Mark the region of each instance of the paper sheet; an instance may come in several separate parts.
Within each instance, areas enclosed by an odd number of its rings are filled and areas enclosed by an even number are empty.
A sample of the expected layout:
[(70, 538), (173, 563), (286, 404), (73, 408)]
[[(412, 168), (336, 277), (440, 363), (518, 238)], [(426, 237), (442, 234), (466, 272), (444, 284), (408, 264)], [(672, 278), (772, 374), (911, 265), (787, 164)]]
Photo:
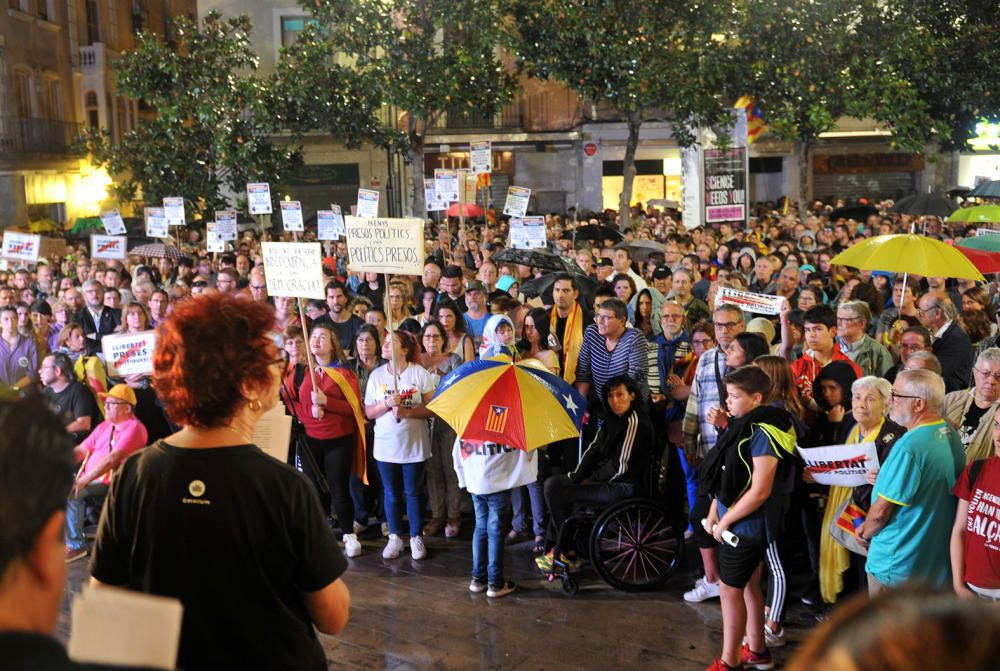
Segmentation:
[(283, 463), (287, 463), (291, 435), (292, 417), (285, 413), (284, 405), (279, 402), (276, 406), (261, 416), (255, 428), (253, 437), (255, 445), (268, 455)]

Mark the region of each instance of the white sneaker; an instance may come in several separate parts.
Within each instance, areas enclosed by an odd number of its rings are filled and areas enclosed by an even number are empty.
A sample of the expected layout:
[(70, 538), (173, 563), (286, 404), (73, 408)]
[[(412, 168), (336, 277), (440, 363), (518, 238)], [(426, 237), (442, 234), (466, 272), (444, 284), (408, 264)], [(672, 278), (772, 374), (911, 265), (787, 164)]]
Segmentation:
[(382, 555), (384, 559), (395, 559), (399, 557), (404, 548), (403, 540), (397, 534), (389, 534), (388, 541), (383, 551)]
[(343, 534), (344, 551), (347, 558), (353, 558), (359, 556), (362, 552), (362, 547), (358, 539), (356, 534)]
[(427, 551), (421, 536), (412, 536), (410, 539), (410, 545), (412, 558), (416, 560), (424, 559), (427, 555)]
[(768, 648), (774, 648), (786, 646), (785, 630), (781, 627), (776, 631), (772, 630), (765, 622), (764, 629), (765, 641)]
[(718, 598), (720, 595), (720, 588), (718, 583), (714, 583), (708, 582), (706, 578), (702, 577), (697, 580), (693, 588), (689, 591), (684, 593), (683, 597), (686, 602), (697, 603), (713, 598)]

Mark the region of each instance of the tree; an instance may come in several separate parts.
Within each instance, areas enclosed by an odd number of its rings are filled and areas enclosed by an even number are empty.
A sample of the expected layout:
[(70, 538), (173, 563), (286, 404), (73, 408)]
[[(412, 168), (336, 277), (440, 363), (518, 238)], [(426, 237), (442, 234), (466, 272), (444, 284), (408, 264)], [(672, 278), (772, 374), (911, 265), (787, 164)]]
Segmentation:
[(89, 130), (83, 142), (97, 164), (106, 166), (116, 179), (112, 194), (122, 202), (134, 202), (141, 190), (143, 203), (159, 204), (164, 196), (184, 196), (187, 213), (205, 218), (231, 205), (224, 192), (242, 193), (247, 182), (266, 181), (279, 184), (285, 171), (299, 164), (298, 151), (290, 144), (277, 144), (270, 139), (281, 130), (270, 81), (256, 76), (257, 60), (250, 43), (251, 24), (247, 17), (224, 19), (215, 11), (206, 16), (201, 26), (183, 17), (176, 22), (171, 46), (152, 34), (140, 34), (136, 48), (122, 55), (115, 67), (118, 93), (141, 101), (155, 110), (155, 116), (115, 140), (107, 129)]
[(690, 128), (731, 123), (724, 100), (719, 96), (728, 73), (730, 43), (727, 37), (734, 27), (735, 9), (729, 2), (693, 3), (682, 0), (649, 0), (637, 3), (630, 0), (506, 0), (510, 19), (505, 25), (507, 39), (520, 64), (529, 74), (544, 79), (552, 75), (588, 101), (610, 103), (629, 127), (624, 162), (624, 185), (620, 200), (620, 226), (628, 225), (633, 181), (636, 173), (635, 156), (642, 124), (653, 116), (671, 115), (674, 136), (686, 145), (694, 141)]
[(471, 114), (488, 117), (497, 112), (513, 93), (515, 80), (501, 62), (495, 37), (500, 15), (490, 0), (306, 0), (301, 5), (315, 15), (330, 40), (350, 61), (347, 66), (360, 80), (376, 86), (383, 102), (405, 114), (405, 162), (410, 170), (413, 213), (419, 216), (425, 212), (423, 183), (424, 171), (423, 157), (426, 132), (444, 114)]

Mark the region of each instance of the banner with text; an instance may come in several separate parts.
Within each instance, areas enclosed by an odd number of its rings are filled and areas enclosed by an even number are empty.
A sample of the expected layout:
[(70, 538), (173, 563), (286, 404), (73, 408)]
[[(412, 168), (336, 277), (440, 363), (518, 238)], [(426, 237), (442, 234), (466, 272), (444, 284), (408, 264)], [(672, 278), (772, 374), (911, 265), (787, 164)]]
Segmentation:
[(740, 291), (724, 287), (719, 289), (716, 298), (716, 307), (723, 304), (729, 304), (737, 306), (745, 312), (774, 315), (780, 314), (782, 303), (786, 301), (784, 297)]
[(512, 218), (510, 224), (510, 236), (512, 249), (534, 249), (547, 247), (545, 220), (543, 216), (533, 216), (521, 218)]
[(704, 205), (704, 220), (706, 224), (727, 222), (738, 223), (744, 227), (746, 223), (746, 193), (747, 183), (745, 146), (727, 149), (707, 148), (703, 151)]
[(127, 231), (124, 222), (118, 209), (100, 213), (100, 218), (104, 227), (105, 231), (108, 235), (125, 235)]
[(250, 215), (263, 215), (272, 213), (272, 206), (270, 190), (268, 183), (251, 183), (247, 185), (248, 207)]
[(375, 272), (418, 276), (423, 273), (424, 255), (423, 220), (416, 218), (389, 218), (365, 219), (358, 217), (346, 217), (346, 232), (349, 260), (349, 267), (352, 272)]
[(163, 199), (162, 204), (167, 221), (170, 226), (185, 225), (184, 199), (180, 197), (167, 197)]
[(238, 237), (237, 211), (233, 210), (224, 210), (222, 211), (215, 211), (215, 225), (213, 229), (224, 241), (235, 241)]
[(12, 231), (5, 231), (3, 234), (3, 243), (2, 254), (3, 258), (8, 259), (30, 262), (37, 261), (39, 257), (41, 241), (39, 235), (19, 233)]
[(456, 170), (446, 169), (434, 169), (435, 189), (442, 200), (447, 203), (450, 203), (459, 201), (459, 189), (458, 174)]
[(439, 211), (443, 211), (447, 210), (448, 205), (438, 192), (436, 186), (436, 181), (432, 178), (425, 178), (424, 183), (426, 208), (427, 212)]
[(158, 238), (169, 238), (169, 225), (166, 216), (165, 211), (163, 207), (146, 207), (144, 210), (144, 215), (147, 237)]
[(514, 217), (525, 217), (529, 206), (531, 189), (511, 185), (508, 189), (503, 214)]
[(320, 240), (335, 240), (345, 235), (345, 229), (343, 213), (339, 205), (332, 204), (330, 210), (321, 210), (317, 212), (317, 221), (318, 229), (317, 238)]
[(151, 330), (133, 334), (108, 334), (102, 338), (101, 343), (109, 375), (116, 377), (124, 377), (134, 375), (144, 375), (153, 373), (153, 355), (156, 339), (155, 331)]
[(126, 236), (96, 235), (92, 235), (90, 239), (91, 241), (91, 259), (122, 260), (126, 259), (126, 248), (127, 240)]
[(323, 275), (321, 245), (317, 242), (263, 242), (262, 247), (267, 288), (269, 296), (297, 297), (324, 300), (326, 295)]
[(282, 201), (280, 204), (283, 227), (285, 231), (296, 232), (300, 232), (304, 231), (304, 220), (300, 201)]
[(867, 483), (866, 477), (867, 471), (879, 468), (879, 460), (874, 442), (854, 444), (846, 444), (809, 448), (796, 447), (816, 483), (848, 487), (856, 487)]
[(356, 215), (360, 217), (374, 218), (378, 216), (380, 195), (377, 190), (359, 189), (357, 197)]
[(492, 167), (491, 140), (470, 141), (470, 156), (471, 170), (473, 174), (491, 173)]

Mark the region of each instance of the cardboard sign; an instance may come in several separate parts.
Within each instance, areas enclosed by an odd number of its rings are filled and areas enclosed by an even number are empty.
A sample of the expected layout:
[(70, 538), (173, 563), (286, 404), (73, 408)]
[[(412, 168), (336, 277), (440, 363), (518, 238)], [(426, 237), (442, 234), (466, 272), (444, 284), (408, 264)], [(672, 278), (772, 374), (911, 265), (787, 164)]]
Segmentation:
[(115, 209), (110, 211), (101, 213), (100, 218), (107, 234), (110, 235), (125, 235), (127, 231), (123, 220), (118, 209)]
[(446, 203), (457, 202), (459, 199), (459, 191), (458, 174), (456, 170), (444, 169), (434, 169), (434, 175), (435, 187), (437, 192)]
[(545, 219), (542, 215), (522, 218), (513, 218), (510, 223), (510, 231), (511, 247), (518, 249), (526, 249), (547, 248)]
[(503, 213), (510, 216), (524, 218), (526, 214), (529, 204), (531, 189), (511, 185), (508, 190)]
[(301, 201), (283, 201), (280, 203), (283, 227), (285, 231), (300, 232), (304, 231), (304, 223), (301, 205)]
[(126, 250), (127, 238), (124, 236), (115, 236), (91, 235), (91, 259), (109, 259), (124, 260), (126, 257)]
[(213, 229), (215, 222), (208, 222), (207, 227), (208, 229), (206, 235), (206, 247), (208, 252), (213, 253), (221, 253), (226, 251), (226, 243), (221, 234)]
[(133, 334), (108, 334), (102, 338), (101, 343), (108, 371), (111, 376), (120, 377), (151, 374), (153, 370), (153, 354), (157, 337), (154, 330)]
[(180, 197), (168, 197), (163, 199), (163, 207), (168, 226), (173, 226), (184, 225), (185, 221), (184, 203), (184, 199)]
[(436, 211), (445, 211), (448, 205), (438, 192), (436, 188), (436, 181), (426, 177), (424, 181), (426, 210), (429, 212)]
[(294, 242), (290, 243), (274, 242), (263, 242), (262, 247), (268, 295), (272, 296), (297, 297), (324, 300), (326, 294), (322, 266), (322, 256), (320, 244), (315, 242)]
[(866, 484), (866, 475), (869, 470), (880, 468), (875, 442), (854, 444), (846, 444), (808, 448), (796, 447), (816, 482), (822, 484), (849, 487), (854, 487)]
[(251, 215), (258, 215), (271, 214), (272, 210), (271, 195), (268, 183), (251, 183), (247, 185), (248, 205), (248, 210)]
[(779, 315), (785, 298), (781, 296), (777, 296), (747, 292), (724, 287), (719, 290), (716, 296), (716, 307), (723, 304), (732, 304), (747, 312), (760, 314)]
[(41, 237), (40, 242), (40, 246), (39, 257), (47, 259), (52, 259), (55, 257), (62, 257), (66, 256), (67, 249), (66, 240), (62, 238)]
[(378, 209), (380, 196), (378, 191), (365, 189), (359, 189), (357, 199), (356, 213), (358, 217), (363, 217), (374, 218), (378, 216)]
[(39, 235), (24, 234), (11, 231), (5, 231), (3, 235), (3, 243), (2, 256), (6, 259), (17, 260), (31, 262), (37, 261), (39, 257), (41, 243)]
[(215, 211), (215, 225), (213, 229), (216, 233), (220, 235), (222, 240), (227, 241), (235, 241), (238, 237), (237, 214), (236, 210)]
[(423, 273), (424, 257), (423, 221), (418, 218), (403, 218), (363, 219), (359, 217), (346, 217), (346, 231), (349, 259), (349, 267), (352, 272), (373, 272), (419, 276)]
[(492, 165), (491, 144), (491, 140), (470, 141), (470, 158), (471, 170), (473, 174), (491, 173)]
[(146, 207), (144, 210), (144, 216), (147, 237), (158, 238), (169, 238), (169, 227), (163, 207)]
[(332, 210), (318, 211), (317, 214), (318, 232), (317, 236), (319, 240), (335, 240), (346, 234), (343, 215), (340, 207), (336, 205), (331, 205)]

